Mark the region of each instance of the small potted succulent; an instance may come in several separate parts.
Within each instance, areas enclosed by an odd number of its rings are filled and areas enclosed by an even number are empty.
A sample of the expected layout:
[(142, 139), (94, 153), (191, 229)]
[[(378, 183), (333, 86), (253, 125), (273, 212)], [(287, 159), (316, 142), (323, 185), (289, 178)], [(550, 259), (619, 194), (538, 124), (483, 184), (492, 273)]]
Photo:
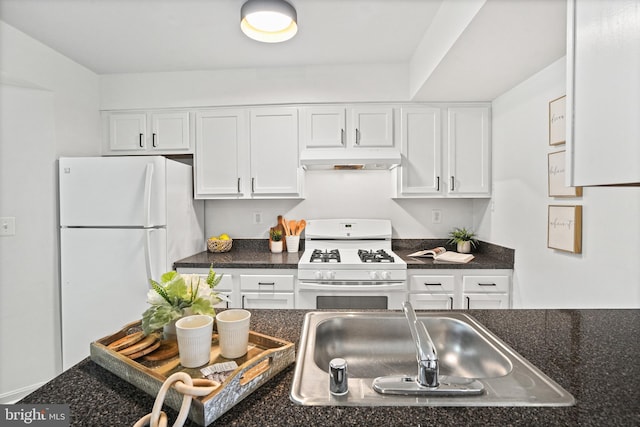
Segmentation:
[(449, 234), (450, 239), (448, 243), (457, 245), (457, 252), (462, 253), (470, 253), (472, 247), (476, 249), (478, 241), (474, 232), (463, 227), (461, 228), (456, 228), (452, 231)]
[(283, 250), (283, 240), (282, 242), (283, 235), (282, 231), (273, 227), (270, 231), (270, 246), (271, 252), (276, 253), (281, 253)]

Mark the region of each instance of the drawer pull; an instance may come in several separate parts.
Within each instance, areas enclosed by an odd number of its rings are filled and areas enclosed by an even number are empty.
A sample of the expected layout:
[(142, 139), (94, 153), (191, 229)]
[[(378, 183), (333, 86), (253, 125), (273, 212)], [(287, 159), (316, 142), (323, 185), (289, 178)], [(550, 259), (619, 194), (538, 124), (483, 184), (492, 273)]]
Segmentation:
[(440, 283), (430, 283), (424, 282), (424, 285), (427, 286), (442, 286), (442, 284)]
[(478, 286), (498, 286), (494, 283), (478, 283)]
[(258, 285), (261, 286), (275, 286), (275, 282), (258, 282)]

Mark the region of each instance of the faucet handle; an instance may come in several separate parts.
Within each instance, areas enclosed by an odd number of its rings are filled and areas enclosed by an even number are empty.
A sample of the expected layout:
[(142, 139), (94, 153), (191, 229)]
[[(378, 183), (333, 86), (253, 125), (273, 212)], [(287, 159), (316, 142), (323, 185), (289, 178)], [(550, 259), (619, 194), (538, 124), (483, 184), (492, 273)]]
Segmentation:
[(330, 361), (329, 365), (330, 381), (330, 390), (331, 394), (340, 396), (345, 395), (348, 391), (348, 386), (347, 363), (345, 359), (341, 358), (335, 358)]

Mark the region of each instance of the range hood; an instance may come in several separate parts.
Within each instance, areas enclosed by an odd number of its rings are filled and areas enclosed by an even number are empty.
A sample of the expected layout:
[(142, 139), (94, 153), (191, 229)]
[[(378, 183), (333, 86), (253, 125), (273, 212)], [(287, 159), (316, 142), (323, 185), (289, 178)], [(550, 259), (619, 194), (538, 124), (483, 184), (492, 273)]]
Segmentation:
[(371, 149), (343, 150), (308, 150), (303, 150), (300, 156), (300, 162), (303, 169), (308, 170), (387, 170), (392, 169), (400, 165), (401, 161), (400, 153), (394, 150), (377, 150)]

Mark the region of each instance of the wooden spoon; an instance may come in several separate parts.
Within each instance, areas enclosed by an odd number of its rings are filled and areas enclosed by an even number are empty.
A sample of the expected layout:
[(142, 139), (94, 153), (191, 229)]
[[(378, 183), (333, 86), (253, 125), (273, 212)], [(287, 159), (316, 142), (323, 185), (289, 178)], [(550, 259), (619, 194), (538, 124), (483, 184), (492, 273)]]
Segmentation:
[(278, 216), (278, 220), (279, 224), (281, 224), (283, 228), (285, 236), (290, 234), (289, 233), (287, 221), (283, 216)]
[(299, 236), (306, 226), (306, 221), (303, 219), (299, 221), (298, 224), (296, 231), (296, 235), (298, 235)]
[(295, 220), (290, 220), (288, 224), (289, 228), (289, 235), (294, 235), (297, 227), (297, 221)]

